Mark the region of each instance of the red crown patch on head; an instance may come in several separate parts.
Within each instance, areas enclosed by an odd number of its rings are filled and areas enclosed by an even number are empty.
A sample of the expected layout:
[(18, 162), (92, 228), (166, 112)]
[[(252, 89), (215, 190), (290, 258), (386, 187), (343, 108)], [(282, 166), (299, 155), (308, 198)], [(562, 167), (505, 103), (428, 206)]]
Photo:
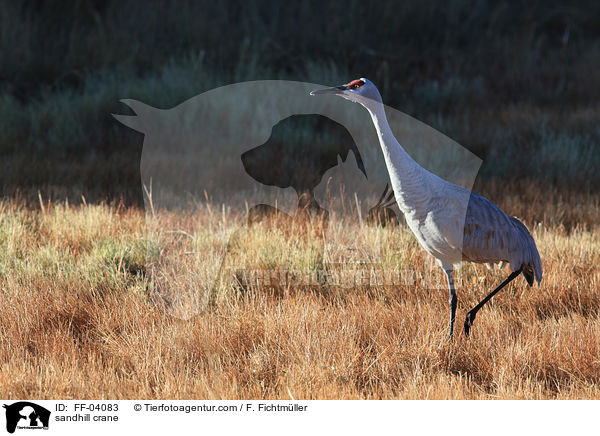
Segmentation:
[(363, 85), (364, 85), (365, 82), (364, 81), (360, 79), (357, 79), (352, 81), (346, 85), (349, 89), (356, 89)]

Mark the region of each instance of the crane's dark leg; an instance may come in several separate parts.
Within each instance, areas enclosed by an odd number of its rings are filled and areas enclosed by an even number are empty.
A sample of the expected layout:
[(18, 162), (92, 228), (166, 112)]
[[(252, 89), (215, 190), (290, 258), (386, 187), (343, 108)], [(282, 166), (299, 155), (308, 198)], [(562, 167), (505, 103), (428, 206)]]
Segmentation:
[(454, 326), (456, 309), (457, 305), (457, 296), (455, 291), (453, 279), (452, 274), (452, 269), (444, 269), (447, 276), (450, 296), (449, 300), (450, 310), (450, 331), (449, 333), (452, 337)]
[(465, 335), (468, 337), (472, 325), (475, 319), (477, 312), (498, 292), (515, 278), (522, 272), (522, 268), (520, 268), (513, 272), (497, 287), (491, 292), (478, 304), (470, 311), (467, 313), (465, 322), (464, 327)]

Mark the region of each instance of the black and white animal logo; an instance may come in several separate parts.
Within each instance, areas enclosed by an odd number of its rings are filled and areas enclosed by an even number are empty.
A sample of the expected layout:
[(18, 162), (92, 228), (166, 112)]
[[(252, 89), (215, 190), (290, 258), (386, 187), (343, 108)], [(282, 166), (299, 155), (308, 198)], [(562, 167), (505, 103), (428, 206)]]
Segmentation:
[(6, 428), (9, 433), (14, 433), (16, 429), (48, 429), (50, 416), (51, 412), (47, 409), (34, 403), (25, 401), (21, 401), (8, 405), (4, 405), (6, 417)]

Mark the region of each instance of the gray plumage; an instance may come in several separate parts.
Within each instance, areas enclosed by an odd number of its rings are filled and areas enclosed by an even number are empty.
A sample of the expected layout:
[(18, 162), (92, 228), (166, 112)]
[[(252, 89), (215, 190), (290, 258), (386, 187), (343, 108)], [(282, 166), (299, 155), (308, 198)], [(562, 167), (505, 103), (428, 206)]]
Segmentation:
[(497, 206), (485, 198), (474, 193), (471, 193), (465, 219), (463, 243), (463, 260), (472, 262), (492, 264), (500, 262), (508, 263), (513, 272), (522, 267), (522, 272), (528, 283), (532, 285), (534, 278), (539, 284), (542, 279), (542, 268), (540, 256), (534, 240), (526, 226), (516, 217), (507, 215)]

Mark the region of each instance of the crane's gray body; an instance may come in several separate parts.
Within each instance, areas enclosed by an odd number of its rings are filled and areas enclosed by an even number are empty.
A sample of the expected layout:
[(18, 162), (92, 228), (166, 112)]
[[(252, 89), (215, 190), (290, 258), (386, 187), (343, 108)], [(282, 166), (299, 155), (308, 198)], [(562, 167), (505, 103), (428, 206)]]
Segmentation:
[(487, 199), (461, 187), (448, 182), (421, 168), (418, 172), (413, 173), (413, 179), (419, 180), (415, 184), (392, 180), (397, 203), (405, 215), (407, 224), (425, 250), (436, 258), (445, 271), (451, 270), (464, 261), (489, 264), (508, 263), (512, 271), (522, 268), (528, 281), (533, 276), (539, 284), (542, 278), (541, 260), (534, 240), (527, 228), (518, 218), (507, 215), (496, 205)]
[(524, 274), (532, 273), (538, 283), (542, 281), (542, 266), (540, 256), (534, 240), (526, 226), (516, 217), (505, 214), (500, 208), (490, 201), (474, 193), (471, 193), (465, 220), (462, 253), (463, 251), (463, 260), (480, 263), (488, 263), (505, 262), (509, 264), (512, 272), (524, 267)]

